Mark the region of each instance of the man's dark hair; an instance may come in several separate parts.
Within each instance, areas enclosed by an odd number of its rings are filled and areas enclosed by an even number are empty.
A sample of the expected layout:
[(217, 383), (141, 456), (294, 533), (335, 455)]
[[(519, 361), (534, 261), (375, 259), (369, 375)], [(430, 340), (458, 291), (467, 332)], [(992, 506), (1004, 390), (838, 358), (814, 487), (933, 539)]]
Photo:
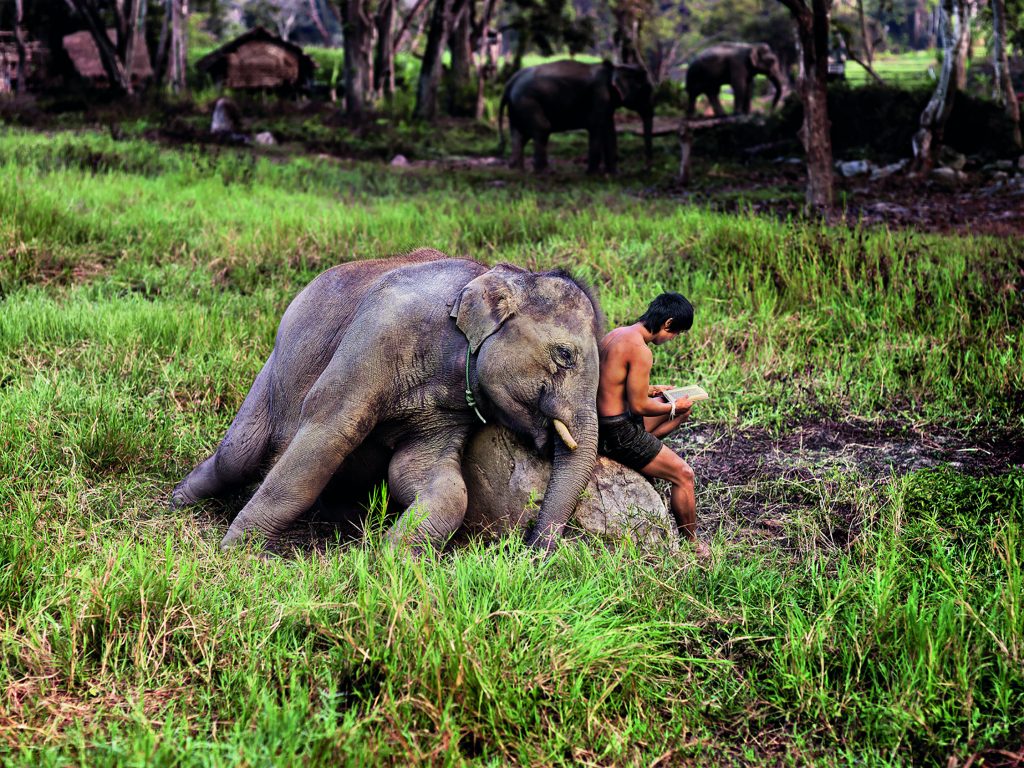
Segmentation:
[(685, 297), (678, 293), (667, 292), (661, 294), (653, 300), (646, 311), (638, 320), (648, 331), (655, 333), (660, 330), (666, 321), (672, 319), (669, 330), (674, 333), (679, 333), (690, 329), (693, 322), (693, 307)]

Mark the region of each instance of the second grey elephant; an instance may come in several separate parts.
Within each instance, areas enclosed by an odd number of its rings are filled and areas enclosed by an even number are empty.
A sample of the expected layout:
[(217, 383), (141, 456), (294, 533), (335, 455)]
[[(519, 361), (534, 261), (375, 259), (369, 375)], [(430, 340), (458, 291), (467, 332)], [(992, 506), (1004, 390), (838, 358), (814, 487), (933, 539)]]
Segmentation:
[(442, 545), (462, 522), (468, 498), (460, 464), (465, 443), (484, 417), (527, 436), (538, 451), (553, 455), (553, 471), (530, 543), (550, 550), (590, 479), (597, 453), (598, 340), (603, 320), (590, 294), (564, 272), (532, 273), (510, 265), (488, 266), (425, 249), (394, 259), (355, 261), (335, 267), (319, 275), (293, 300), (280, 321), (274, 348), (219, 447), (174, 489), (172, 503), (179, 506), (225, 493), (266, 473), (256, 492), (232, 522), (222, 545), (230, 545), (252, 530), (274, 539), (324, 494), (337, 496), (347, 484), (386, 468), (391, 498), (407, 509), (392, 531), (393, 540)]
[(783, 92), (783, 76), (778, 59), (768, 44), (722, 43), (706, 49), (697, 55), (688, 66), (686, 74), (686, 88), (688, 95), (687, 117), (693, 118), (698, 97), (703, 94), (708, 98), (716, 116), (724, 116), (725, 112), (718, 98), (721, 87), (727, 84), (731, 86), (734, 96), (734, 114), (750, 114), (754, 78), (759, 74), (766, 75), (776, 89), (771, 108), (776, 108)]
[(614, 65), (610, 62), (587, 64), (571, 60), (562, 60), (520, 70), (506, 84), (499, 108), (499, 136), (504, 148), (503, 113), (507, 105), (512, 146), (510, 165), (522, 168), (524, 147), (530, 141), (534, 141), (534, 171), (542, 171), (548, 166), (547, 149), (550, 133), (584, 129), (588, 132), (588, 173), (598, 173), (602, 164), (608, 173), (617, 172), (617, 140), (614, 116), (616, 109), (623, 106), (639, 113), (642, 119), (646, 164), (652, 163), (653, 87), (646, 72), (639, 67)]

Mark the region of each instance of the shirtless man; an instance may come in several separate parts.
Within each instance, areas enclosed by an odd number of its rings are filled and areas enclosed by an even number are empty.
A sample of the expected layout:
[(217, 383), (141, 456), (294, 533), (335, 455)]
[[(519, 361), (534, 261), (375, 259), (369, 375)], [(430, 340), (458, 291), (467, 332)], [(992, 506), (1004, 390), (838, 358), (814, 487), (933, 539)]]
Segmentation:
[(649, 344), (660, 345), (670, 341), (693, 325), (693, 307), (683, 296), (677, 293), (663, 293), (652, 302), (646, 312), (632, 325), (613, 329), (599, 342), (600, 374), (597, 402), (599, 421), (599, 452), (649, 477), (664, 479), (671, 483), (670, 508), (682, 535), (694, 542), (698, 554), (707, 555), (707, 547), (696, 539), (696, 512), (693, 471), (687, 463), (659, 440), (673, 431), (689, 416), (692, 402), (683, 398), (672, 405), (659, 396), (666, 387), (650, 386), (650, 375), (653, 359)]

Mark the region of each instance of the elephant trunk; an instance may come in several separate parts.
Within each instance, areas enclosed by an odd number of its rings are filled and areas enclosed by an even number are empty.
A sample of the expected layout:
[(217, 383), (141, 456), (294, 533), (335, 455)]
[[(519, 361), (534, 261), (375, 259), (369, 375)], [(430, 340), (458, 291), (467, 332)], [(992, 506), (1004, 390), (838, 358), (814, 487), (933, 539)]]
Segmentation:
[(597, 459), (597, 419), (595, 411), (573, 420), (571, 438), (578, 444), (575, 449), (570, 448), (564, 438), (554, 441), (554, 455), (552, 472), (539, 513), (536, 526), (528, 540), (529, 544), (548, 551), (553, 549), (569, 517), (574, 511), (581, 495), (589, 482)]
[(781, 73), (777, 69), (773, 67), (773, 69), (766, 74), (775, 89), (775, 92), (771, 107), (773, 111), (776, 108), (784, 91)]

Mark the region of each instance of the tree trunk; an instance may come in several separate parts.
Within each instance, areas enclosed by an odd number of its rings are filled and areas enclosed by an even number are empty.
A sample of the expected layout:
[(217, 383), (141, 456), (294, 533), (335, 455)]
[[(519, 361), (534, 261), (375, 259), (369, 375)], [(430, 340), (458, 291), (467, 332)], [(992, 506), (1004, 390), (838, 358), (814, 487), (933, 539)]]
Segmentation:
[(976, 0), (954, 0), (960, 21), (958, 33), (955, 41), (954, 66), (956, 93), (965, 91), (967, 83), (967, 67), (971, 49), (972, 38), (971, 29), (971, 22), (976, 5)]
[(17, 53), (18, 62), (17, 64), (18, 70), (16, 82), (16, 92), (20, 95), (24, 93), (26, 80), (27, 52), (25, 41), (24, 14), (24, 0), (15, 0), (15, 42)]
[(170, 82), (173, 91), (177, 93), (185, 92), (187, 82), (186, 78), (188, 34), (188, 0), (169, 0), (171, 12), (170, 27)]
[(806, 199), (808, 211), (825, 212), (833, 206), (833, 180), (830, 123), (827, 110), (827, 77), (830, 0), (812, 0), (809, 8), (803, 0), (780, 0), (790, 11), (797, 25), (800, 69), (799, 88), (804, 114), (799, 136), (806, 152), (808, 175)]
[(448, 111), (450, 115), (468, 116), (475, 105), (471, 100), (473, 77), (472, 35), (474, 23), (473, 14), (474, 0), (457, 0), (453, 12), (453, 20), (448, 42), (451, 63), (447, 78), (447, 93)]
[(140, 33), (144, 35), (146, 13), (149, 0), (134, 0), (134, 4), (129, 2), (130, 19), (126, 31), (127, 37), (124, 44), (124, 56), (125, 68), (130, 81), (135, 57), (137, 39)]
[(395, 89), (395, 69), (394, 64), (395, 52), (393, 31), (396, 0), (381, 0), (374, 21), (377, 32), (376, 48), (374, 66), (374, 91), (377, 97), (385, 97), (389, 99), (393, 96)]
[(132, 95), (133, 91), (131, 81), (123, 61), (119, 56), (117, 48), (107, 35), (105, 23), (97, 8), (88, 0), (68, 0), (71, 4), (85, 20), (99, 53), (100, 59), (111, 87), (127, 95)]
[(153, 85), (158, 88), (163, 85), (164, 79), (168, 69), (168, 63), (170, 44), (170, 24), (172, 13), (172, 5), (176, 0), (164, 0), (164, 11), (154, 64), (154, 72)]
[(401, 51), (406, 41), (411, 24), (419, 17), (428, 4), (429, 0), (417, 0), (416, 4), (404, 19), (400, 28), (396, 35), (393, 47), (395, 51)]
[(677, 134), (680, 146), (680, 158), (679, 169), (677, 175), (677, 183), (681, 186), (688, 186), (691, 173), (691, 163), (693, 140), (693, 133), (685, 113), (680, 120)]
[(496, 76), (500, 51), (496, 52), (490, 36), (490, 27), (496, 8), (497, 0), (485, 0), (485, 5), (479, 31), (477, 47), (478, 62), (477, 71), (477, 92), (474, 113), (475, 119), (481, 120), (484, 115), (486, 81)]
[(860, 25), (865, 59), (868, 71), (873, 73), (873, 41), (869, 33), (864, 7), (865, 0), (857, 0), (857, 7)]
[(437, 96), (442, 73), (442, 58), (451, 26), (453, 5), (453, 0), (435, 0), (417, 87), (417, 98), (414, 114), (416, 118), (431, 121), (437, 116)]
[(958, 64), (956, 55), (964, 53), (960, 41), (964, 36), (967, 0), (944, 0), (940, 7), (940, 43), (944, 52), (941, 72), (934, 93), (920, 116), (920, 128), (913, 138), (913, 172), (926, 174), (933, 166), (938, 149), (942, 141), (945, 125), (952, 110), (957, 90), (955, 76)]
[(308, 11), (310, 18), (320, 35), (325, 46), (330, 46), (331, 40), (330, 35), (325, 27), (319, 5), (319, 0), (308, 0)]
[(364, 0), (342, 0), (340, 7), (343, 33), (344, 62), (345, 103), (346, 115), (360, 120), (364, 115), (372, 81), (371, 65), (372, 37), (372, 24), (367, 12)]
[(1013, 127), (1013, 141), (1018, 148), (1022, 146), (1022, 138), (1020, 124), (1020, 110), (1011, 79), (1005, 41), (1006, 28), (1005, 9), (1005, 0), (992, 0), (993, 26), (992, 32), (993, 52), (993, 67), (995, 87), (994, 97), (997, 102), (1003, 105)]

